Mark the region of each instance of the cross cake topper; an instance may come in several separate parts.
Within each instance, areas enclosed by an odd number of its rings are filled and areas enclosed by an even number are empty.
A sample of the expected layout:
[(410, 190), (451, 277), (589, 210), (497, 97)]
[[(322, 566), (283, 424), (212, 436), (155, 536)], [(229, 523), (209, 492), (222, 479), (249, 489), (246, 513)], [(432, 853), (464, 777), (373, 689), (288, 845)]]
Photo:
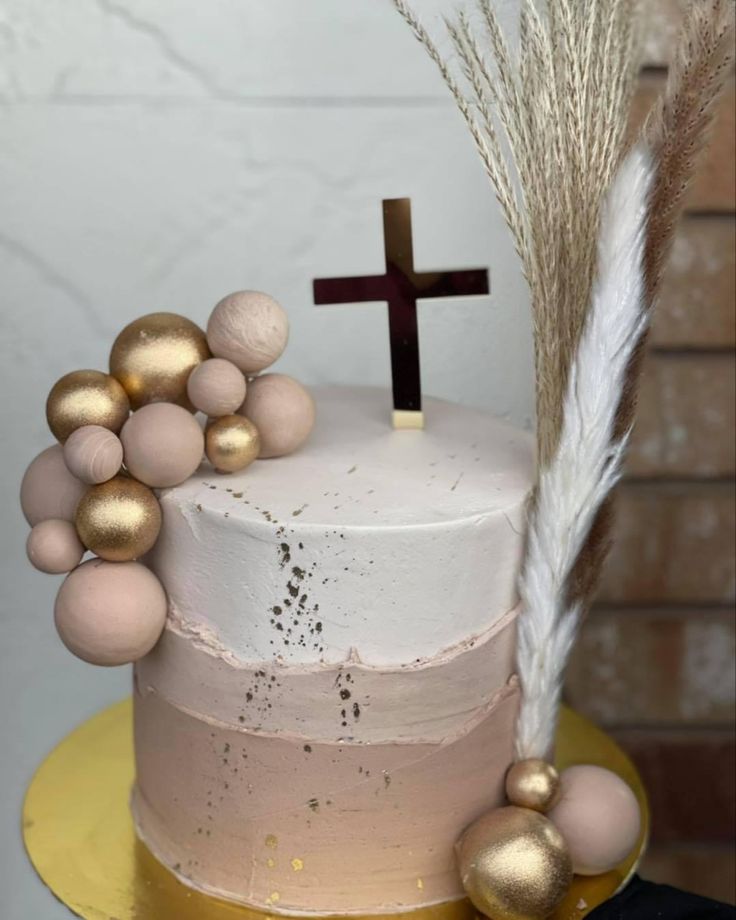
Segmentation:
[(410, 198), (383, 199), (383, 214), (386, 272), (382, 275), (315, 279), (313, 284), (315, 305), (384, 301), (388, 304), (393, 392), (393, 423), (396, 428), (423, 428), (417, 312), (417, 299), (489, 294), (488, 273), (486, 269), (450, 270), (431, 272), (416, 272), (414, 268), (412, 239)]

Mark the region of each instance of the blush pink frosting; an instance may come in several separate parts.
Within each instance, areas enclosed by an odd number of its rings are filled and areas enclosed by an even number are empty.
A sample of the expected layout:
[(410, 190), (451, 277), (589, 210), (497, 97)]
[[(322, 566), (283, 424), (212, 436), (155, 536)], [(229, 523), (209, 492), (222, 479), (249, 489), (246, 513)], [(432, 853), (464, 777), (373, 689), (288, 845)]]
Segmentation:
[(303, 738), (250, 731), (196, 716), (173, 706), (155, 693), (135, 693), (137, 781), (133, 797), (133, 811), (138, 833), (149, 849), (187, 885), (243, 904), (288, 914), (365, 914), (407, 910), (463, 897), (453, 846), (463, 830), (475, 817), (502, 802), (504, 774), (512, 757), (513, 726), (518, 706), (518, 687), (512, 681), (460, 731), (440, 741), (375, 743), (305, 742)]
[(255, 732), (284, 733), (313, 740), (371, 743), (390, 741), (440, 741), (463, 728), (474, 714), (486, 706), (513, 675), (517, 608), (512, 609), (482, 635), (470, 639), (440, 655), (405, 666), (378, 668), (361, 663), (355, 656), (342, 664), (286, 665), (277, 661), (254, 664), (238, 661), (198, 624), (187, 624), (170, 616), (166, 630), (155, 649), (136, 666), (137, 681), (142, 693), (155, 692), (176, 707), (203, 718)]

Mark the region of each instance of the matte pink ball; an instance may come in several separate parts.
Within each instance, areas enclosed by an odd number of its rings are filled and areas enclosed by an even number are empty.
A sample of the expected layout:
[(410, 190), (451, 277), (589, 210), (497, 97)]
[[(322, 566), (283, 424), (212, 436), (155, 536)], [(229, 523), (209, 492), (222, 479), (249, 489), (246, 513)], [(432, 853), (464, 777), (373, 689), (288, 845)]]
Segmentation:
[(604, 768), (591, 765), (577, 765), (564, 770), (560, 776), (561, 793), (558, 804), (546, 815), (555, 824), (567, 842), (572, 857), (574, 873), (581, 875), (597, 875), (612, 870), (632, 852), (641, 831), (641, 813), (636, 797), (628, 785), (616, 774)]
[(241, 291), (228, 295), (215, 306), (207, 324), (207, 341), (213, 355), (230, 360), (244, 373), (253, 374), (267, 368), (281, 355), (288, 341), (289, 327), (288, 317), (282, 307), (269, 294), (253, 291)]
[(260, 457), (265, 458), (282, 456), (291, 453), (303, 444), (312, 430), (315, 419), (315, 406), (311, 395), (299, 382), (288, 376), (279, 374), (267, 374), (256, 378), (249, 382), (245, 401), (239, 412), (253, 422), (260, 434), (261, 446)]
[(137, 661), (153, 648), (164, 627), (167, 609), (166, 595), (157, 577), (146, 567), (136, 562), (114, 563), (93, 559), (78, 567), (65, 579), (57, 596), (54, 615), (57, 629), (63, 642), (74, 655), (90, 663), (105, 666), (115, 666)]
[(204, 453), (204, 435), (197, 421), (185, 408), (169, 403), (152, 403), (136, 411), (125, 424), (120, 435), (124, 450), (125, 465), (133, 477), (151, 487), (169, 487), (177, 485), (186, 480), (197, 468), (202, 461)]
[(21, 508), (26, 519), (31, 526), (48, 519), (59, 519), (73, 521), (79, 501), (86, 491), (86, 486), (69, 471), (64, 460), (63, 447), (58, 444), (44, 450), (31, 462), (24, 475), (21, 486), (20, 495)]
[(243, 373), (231, 362), (222, 358), (213, 358), (205, 361), (193, 370), (188, 380), (187, 391), (189, 399), (196, 408), (210, 417), (217, 418), (233, 414), (244, 401), (246, 393), (246, 382)]
[(76, 531), (74, 524), (68, 521), (59, 519), (48, 519), (35, 525), (29, 534), (26, 545), (27, 554), (31, 563), (36, 569), (49, 574), (60, 574), (69, 572), (79, 564), (85, 551)]
[(92, 485), (108, 481), (119, 472), (123, 461), (123, 447), (119, 438), (111, 431), (100, 426), (93, 425), (80, 427), (72, 433), (64, 444), (64, 457), (67, 467), (74, 476), (86, 483)]

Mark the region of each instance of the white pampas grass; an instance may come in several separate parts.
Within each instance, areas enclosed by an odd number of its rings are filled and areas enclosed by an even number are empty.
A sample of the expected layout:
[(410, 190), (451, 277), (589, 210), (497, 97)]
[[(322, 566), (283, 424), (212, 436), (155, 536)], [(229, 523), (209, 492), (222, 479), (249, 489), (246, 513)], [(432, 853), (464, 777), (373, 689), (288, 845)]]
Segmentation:
[(519, 621), (517, 664), (523, 693), (516, 735), (516, 758), (550, 757), (555, 736), (564, 671), (583, 612), (583, 600), (571, 599), (570, 578), (598, 513), (619, 478), (629, 434), (614, 440), (616, 418), (632, 357), (646, 330), (648, 317), (643, 270), (649, 195), (653, 176), (651, 158), (642, 147), (635, 147), (624, 161), (613, 182), (602, 212), (598, 241), (598, 267), (589, 310), (567, 382), (559, 442), (550, 464), (540, 471), (536, 500), (531, 516), (526, 557), (520, 581), (523, 609)]

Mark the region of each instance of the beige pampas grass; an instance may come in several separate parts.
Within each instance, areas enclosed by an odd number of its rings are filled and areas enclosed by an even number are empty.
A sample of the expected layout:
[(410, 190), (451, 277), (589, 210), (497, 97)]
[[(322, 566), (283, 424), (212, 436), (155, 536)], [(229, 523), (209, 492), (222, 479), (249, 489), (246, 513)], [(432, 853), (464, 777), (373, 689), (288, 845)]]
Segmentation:
[[(734, 0), (693, 0), (683, 22), (665, 88), (646, 119), (639, 139), (648, 148), (657, 168), (650, 201), (646, 263), (647, 298), (649, 310), (655, 307), (664, 270), (670, 255), (677, 225), (685, 203), (685, 196), (710, 137), (716, 114), (717, 102), (733, 70), (736, 14)], [(634, 420), (640, 370), (644, 354), (643, 344), (633, 361), (620, 407), (618, 433), (625, 431)]]
[(469, 128), (514, 239), (531, 292), (535, 335), (538, 455), (542, 468), (551, 462), (560, 433), (565, 385), (589, 304), (596, 263), (596, 242), (602, 201), (621, 158), (637, 65), (635, 27), (638, 0), (548, 0), (547, 4), (521, 0), (519, 48), (513, 51), (500, 27), (491, 0), (477, 0), (474, 20), (464, 11), (445, 24), (456, 55), (452, 62), (442, 52), (404, 0), (393, 1), (438, 67)]
[(683, 209), (685, 194), (695, 173), (699, 158), (707, 145), (714, 120), (717, 101), (732, 71), (734, 62), (735, 0), (696, 0), (689, 9), (678, 41), (674, 59), (670, 66), (666, 88), (651, 110), (641, 136), (658, 166), (651, 198), (646, 265), (647, 291), (650, 302), (655, 301), (664, 267), (670, 252), (677, 221)]

